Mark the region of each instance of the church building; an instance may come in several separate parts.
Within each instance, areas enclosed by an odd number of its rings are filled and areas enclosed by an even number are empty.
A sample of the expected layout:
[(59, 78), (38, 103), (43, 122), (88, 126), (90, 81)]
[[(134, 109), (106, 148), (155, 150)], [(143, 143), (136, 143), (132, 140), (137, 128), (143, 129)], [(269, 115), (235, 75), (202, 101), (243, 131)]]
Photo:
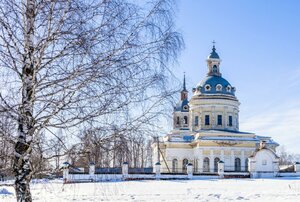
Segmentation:
[[(160, 162), (162, 173), (186, 173), (187, 165), (189, 163), (193, 164), (194, 174), (213, 174), (218, 172), (218, 161), (224, 162), (224, 172), (249, 172), (249, 161), (256, 162), (257, 169), (274, 168), (273, 163), (278, 160), (275, 150), (279, 144), (272, 140), (271, 137), (263, 136), (259, 136), (252, 133), (239, 131), (239, 109), (240, 103), (235, 94), (236, 88), (229, 83), (226, 79), (222, 77), (220, 65), (221, 61), (214, 44), (212, 50), (207, 59), (207, 75), (192, 90), (192, 97), (189, 99), (184, 75), (183, 86), (180, 96), (180, 100), (174, 108), (173, 117), (173, 130), (153, 144), (153, 160), (154, 164)], [(254, 161), (255, 157), (262, 149), (266, 152), (260, 152), (259, 162)]]

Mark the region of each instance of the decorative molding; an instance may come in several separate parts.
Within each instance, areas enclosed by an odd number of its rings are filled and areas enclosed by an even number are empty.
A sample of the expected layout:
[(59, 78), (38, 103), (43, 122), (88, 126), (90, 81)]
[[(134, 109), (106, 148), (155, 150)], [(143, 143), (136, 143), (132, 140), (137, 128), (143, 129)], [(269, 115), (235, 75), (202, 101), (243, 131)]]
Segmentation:
[(221, 146), (233, 146), (238, 144), (242, 144), (240, 142), (232, 141), (212, 141), (215, 143)]

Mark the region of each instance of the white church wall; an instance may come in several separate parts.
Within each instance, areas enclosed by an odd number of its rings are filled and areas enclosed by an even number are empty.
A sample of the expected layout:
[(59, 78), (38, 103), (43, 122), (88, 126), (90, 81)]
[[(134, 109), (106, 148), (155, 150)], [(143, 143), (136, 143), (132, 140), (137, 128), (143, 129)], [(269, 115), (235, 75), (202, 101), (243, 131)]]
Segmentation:
[(256, 169), (255, 167), (256, 172), (272, 172), (274, 171), (273, 162), (275, 159), (274, 154), (273, 154), (268, 150), (263, 149), (265, 150), (260, 150), (260, 151), (256, 153), (255, 157), (256, 163)]
[(252, 178), (267, 178), (274, 177), (278, 175), (279, 165), (278, 163), (279, 161), (278, 157), (273, 152), (268, 149), (262, 149), (258, 151), (257, 151), (254, 156), (249, 158), (249, 170)]
[[(183, 169), (183, 160), (187, 158), (188, 162), (193, 164), (194, 161), (194, 157), (192, 148), (167, 148), (166, 151), (166, 160), (169, 168), (172, 172), (172, 163), (173, 159), (177, 159), (177, 168), (178, 172), (181, 172)], [(164, 167), (165, 164), (162, 164), (162, 169), (164, 171), (168, 171), (168, 170), (165, 165)]]
[(205, 147), (201, 146), (203, 147), (195, 147), (193, 150), (193, 155), (195, 160), (197, 160), (197, 165), (196, 167), (198, 172), (201, 173), (203, 172), (203, 162), (206, 157), (209, 158), (209, 172), (215, 172), (215, 158), (219, 158), (220, 160), (224, 162), (225, 170), (230, 171), (234, 171), (235, 169), (235, 158), (240, 158), (241, 164), (241, 171), (245, 173), (246, 165), (246, 160), (254, 150), (253, 148), (241, 147), (242, 148), (226, 147)]

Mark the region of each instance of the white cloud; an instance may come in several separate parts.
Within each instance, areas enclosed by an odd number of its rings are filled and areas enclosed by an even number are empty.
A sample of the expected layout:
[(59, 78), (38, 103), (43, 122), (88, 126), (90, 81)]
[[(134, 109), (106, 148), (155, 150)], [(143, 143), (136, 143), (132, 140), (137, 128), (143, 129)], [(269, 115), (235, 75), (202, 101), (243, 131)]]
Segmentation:
[(300, 103), (291, 102), (287, 102), (275, 107), (267, 109), (248, 118), (244, 120), (239, 120), (241, 121), (240, 126), (240, 131), (248, 131), (256, 133), (258, 135), (266, 136), (270, 136), (277, 142), (281, 145), (285, 145), (288, 152), (296, 153), (300, 153), (300, 149), (299, 145), (300, 141)]

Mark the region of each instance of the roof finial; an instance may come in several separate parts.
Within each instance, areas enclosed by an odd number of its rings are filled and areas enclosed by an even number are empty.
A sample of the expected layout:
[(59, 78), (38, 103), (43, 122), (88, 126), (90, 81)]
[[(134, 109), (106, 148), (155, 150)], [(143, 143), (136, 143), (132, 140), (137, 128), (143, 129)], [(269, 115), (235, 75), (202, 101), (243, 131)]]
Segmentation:
[(186, 90), (186, 84), (185, 77), (185, 73), (184, 71), (184, 75), (183, 86), (183, 90)]
[(216, 44), (215, 40), (212, 41), (213, 45), (213, 48), (212, 49), (214, 53), (216, 49), (215, 46), (215, 42)]

